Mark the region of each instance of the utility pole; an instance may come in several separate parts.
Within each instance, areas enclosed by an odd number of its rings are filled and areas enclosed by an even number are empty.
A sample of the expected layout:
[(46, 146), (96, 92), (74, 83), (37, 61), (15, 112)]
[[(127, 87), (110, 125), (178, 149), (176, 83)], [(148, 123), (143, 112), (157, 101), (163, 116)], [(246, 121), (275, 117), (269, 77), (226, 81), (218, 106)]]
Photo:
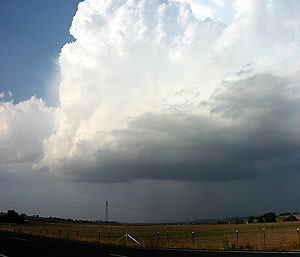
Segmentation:
[(106, 199), (106, 203), (105, 216), (105, 222), (108, 222), (109, 221), (108, 214), (108, 202)]

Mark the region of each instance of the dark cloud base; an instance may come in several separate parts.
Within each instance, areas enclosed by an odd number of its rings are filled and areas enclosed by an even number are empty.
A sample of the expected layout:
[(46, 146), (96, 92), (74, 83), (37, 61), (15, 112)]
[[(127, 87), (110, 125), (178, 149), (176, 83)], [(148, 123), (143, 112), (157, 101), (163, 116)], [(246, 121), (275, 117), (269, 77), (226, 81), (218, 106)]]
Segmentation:
[(290, 170), (297, 170), (299, 162), (294, 161), (290, 162), (286, 161), (300, 154), (300, 145), (298, 128), (300, 124), (299, 116), (300, 110), (300, 94), (299, 85), (291, 81), (268, 74), (259, 74), (241, 80), (226, 84), (223, 90), (214, 96), (209, 103), (211, 110), (211, 116), (191, 115), (162, 114), (148, 113), (135, 119), (128, 125), (128, 129), (114, 132), (118, 147), (112, 147), (108, 145), (104, 148), (99, 148), (88, 161), (85, 157), (67, 160), (62, 164), (61, 169), (65, 171), (66, 176), (77, 181), (96, 182), (127, 182), (138, 179), (161, 179), (187, 181), (216, 181), (220, 182), (254, 178), (264, 172), (264, 166), (276, 172), (281, 169)]

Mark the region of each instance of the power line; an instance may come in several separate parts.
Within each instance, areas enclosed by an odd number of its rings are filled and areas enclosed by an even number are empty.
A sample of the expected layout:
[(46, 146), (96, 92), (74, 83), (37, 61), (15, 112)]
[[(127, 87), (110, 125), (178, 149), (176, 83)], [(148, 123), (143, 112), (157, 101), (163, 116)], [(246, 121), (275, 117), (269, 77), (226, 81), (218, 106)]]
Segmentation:
[(194, 212), (178, 211), (172, 211), (162, 210), (146, 209), (135, 208), (125, 207), (120, 206), (110, 205), (111, 208), (123, 209), (127, 210), (140, 211), (144, 212), (161, 213), (169, 214), (173, 213), (180, 214), (199, 215), (199, 213)]
[[(104, 208), (105, 206), (105, 221), (107, 217), (107, 221), (108, 219), (108, 203), (107, 200), (105, 205), (88, 205), (58, 206), (39, 207), (35, 206), (0, 206), (2, 210), (3, 209), (15, 209), (34, 210), (45, 210), (66, 209), (76, 209), (97, 208)], [(132, 211), (155, 213), (173, 214), (175, 213), (177, 214), (194, 215), (196, 216), (200, 214), (195, 212), (179, 211), (170, 211), (164, 210), (146, 209), (129, 207), (110, 205), (111, 208), (127, 210)]]
[(77, 209), (92, 208), (96, 208), (103, 207), (106, 205), (87, 205), (83, 206), (52, 206), (46, 207), (24, 206), (0, 206), (3, 209), (20, 209), (35, 210), (52, 209)]

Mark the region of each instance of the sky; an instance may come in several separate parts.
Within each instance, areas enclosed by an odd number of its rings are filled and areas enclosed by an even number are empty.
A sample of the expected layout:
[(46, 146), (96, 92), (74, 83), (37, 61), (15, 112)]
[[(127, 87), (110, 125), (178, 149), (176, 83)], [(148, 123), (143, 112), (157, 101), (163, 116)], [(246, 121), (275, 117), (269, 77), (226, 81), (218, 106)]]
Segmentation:
[(191, 221), (197, 219), (258, 215), (268, 212), (300, 211), (300, 186), (300, 131), (300, 2), (296, 0), (252, 0), (139, 0), (31, 1), (1, 0), (0, 5), (1, 39), (0, 79), (0, 212), (9, 209), (32, 214), (80, 219), (104, 220), (105, 201), (109, 201), (109, 219), (122, 222), (160, 222)]

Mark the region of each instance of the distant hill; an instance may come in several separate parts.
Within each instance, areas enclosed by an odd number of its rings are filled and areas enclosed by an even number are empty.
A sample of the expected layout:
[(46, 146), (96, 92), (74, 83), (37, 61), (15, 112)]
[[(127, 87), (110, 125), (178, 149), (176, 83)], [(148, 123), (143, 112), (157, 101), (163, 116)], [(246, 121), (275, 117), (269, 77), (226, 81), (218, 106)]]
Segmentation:
[(34, 215), (30, 216), (23, 213), (19, 215), (15, 210), (8, 210), (7, 213), (3, 212), (0, 213), (0, 223), (38, 223), (47, 222), (52, 223), (69, 224), (73, 223), (88, 224), (114, 224), (118, 223), (114, 221), (106, 222), (98, 220), (99, 221), (89, 220), (79, 220), (75, 219), (75, 220), (69, 218), (49, 217), (41, 217), (38, 215)]
[(246, 221), (248, 217), (231, 217), (229, 218), (210, 219), (197, 219), (193, 221), (187, 222), (185, 223), (198, 224), (204, 224), (221, 223), (232, 223), (238, 221)]

